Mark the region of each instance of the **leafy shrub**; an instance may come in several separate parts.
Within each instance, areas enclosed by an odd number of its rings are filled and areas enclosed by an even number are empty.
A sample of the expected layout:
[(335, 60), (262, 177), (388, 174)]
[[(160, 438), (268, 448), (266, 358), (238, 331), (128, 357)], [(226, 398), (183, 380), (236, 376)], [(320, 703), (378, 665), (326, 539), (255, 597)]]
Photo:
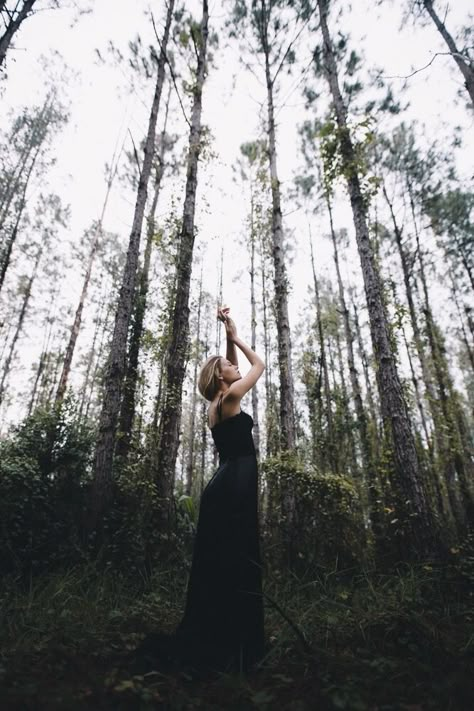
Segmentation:
[(301, 568), (312, 568), (319, 565), (337, 567), (349, 566), (361, 559), (366, 545), (366, 536), (363, 523), (358, 492), (353, 482), (342, 475), (326, 474), (308, 468), (293, 454), (284, 453), (279, 456), (269, 458), (262, 463), (262, 470), (269, 492), (265, 515), (265, 520), (267, 535), (267, 550), (272, 550), (273, 545), (280, 549), (285, 540), (286, 516), (281, 504), (285, 493), (291, 490), (296, 500), (296, 518), (291, 537), (296, 549), (294, 558), (301, 560)]
[(66, 402), (61, 409), (38, 410), (12, 431), (9, 438), (0, 443), (0, 511), (1, 527), (0, 568), (2, 572), (19, 572), (25, 574), (39, 572), (61, 563), (71, 564), (81, 559), (79, 536), (84, 505), (84, 484), (88, 473), (92, 446), (92, 436), (90, 430), (78, 424), (74, 419), (70, 405)]

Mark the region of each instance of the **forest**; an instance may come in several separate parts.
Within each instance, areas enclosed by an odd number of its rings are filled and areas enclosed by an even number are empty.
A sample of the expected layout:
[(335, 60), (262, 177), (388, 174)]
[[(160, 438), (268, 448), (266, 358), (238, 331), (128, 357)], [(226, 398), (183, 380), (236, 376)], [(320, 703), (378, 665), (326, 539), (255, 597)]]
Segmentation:
[[(361, 0), (165, 0), (0, 0), (0, 709), (26, 711), (55, 709), (225, 711), (462, 711), (474, 708), (474, 105), (474, 16), (467, 0)], [(134, 669), (132, 655), (147, 633), (173, 631), (182, 616), (203, 490), (220, 464), (207, 419), (209, 403), (198, 391), (199, 370), (208, 356), (226, 354), (226, 333), (216, 314), (227, 303), (240, 335), (265, 362), (264, 375), (241, 403), (251, 416), (258, 469), (258, 516), (262, 557), (265, 654), (253, 671), (196, 675), (189, 670)]]

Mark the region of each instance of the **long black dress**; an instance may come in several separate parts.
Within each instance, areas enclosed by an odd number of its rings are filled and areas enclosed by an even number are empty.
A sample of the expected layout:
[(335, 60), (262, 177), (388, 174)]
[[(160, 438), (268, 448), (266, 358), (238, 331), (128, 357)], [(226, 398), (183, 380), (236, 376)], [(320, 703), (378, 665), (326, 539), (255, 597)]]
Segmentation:
[(249, 671), (263, 655), (264, 641), (263, 608), (257, 507), (258, 491), (258, 471), (254, 444), (252, 436), (253, 418), (242, 410), (238, 415), (221, 420), (221, 399), (218, 407), (219, 421), (211, 430), (219, 455), (220, 466), (209, 481), (202, 494), (184, 615), (172, 640), (173, 651), (169, 654), (169, 640), (166, 646), (156, 638), (155, 653), (163, 656), (163, 646), (167, 647), (167, 655), (180, 665), (222, 671)]

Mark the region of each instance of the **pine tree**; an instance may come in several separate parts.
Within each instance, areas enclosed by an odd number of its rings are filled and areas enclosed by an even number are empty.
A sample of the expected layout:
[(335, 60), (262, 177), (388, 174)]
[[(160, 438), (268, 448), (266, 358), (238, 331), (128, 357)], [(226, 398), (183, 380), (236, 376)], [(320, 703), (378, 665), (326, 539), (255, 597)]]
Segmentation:
[(138, 187), (133, 221), (126, 261), (117, 309), (104, 386), (103, 399), (94, 462), (94, 476), (91, 492), (89, 529), (94, 529), (102, 512), (110, 500), (113, 475), (113, 461), (122, 390), (126, 369), (126, 353), (129, 328), (135, 291), (139, 249), (146, 202), (154, 152), (157, 119), (165, 75), (166, 51), (173, 13), (174, 0), (169, 1), (165, 27), (159, 53), (156, 83), (149, 121)]
[(195, 230), (194, 225), (198, 162), (202, 147), (203, 132), (201, 123), (202, 105), (202, 95), (206, 74), (208, 33), (208, 0), (203, 0), (203, 11), (201, 24), (192, 23), (190, 27), (190, 35), (196, 51), (197, 61), (194, 86), (192, 90), (193, 100), (190, 127), (185, 194), (181, 227), (178, 244), (175, 297), (173, 309), (170, 340), (166, 356), (166, 390), (163, 409), (160, 441), (155, 475), (159, 496), (163, 503), (163, 526), (169, 521), (174, 484), (176, 458), (178, 453), (182, 390), (188, 349), (189, 327), (189, 298)]
[(419, 554), (431, 549), (432, 530), (430, 514), (420, 475), (418, 458), (406, 404), (391, 345), (387, 320), (384, 306), (380, 279), (375, 263), (367, 226), (367, 203), (361, 187), (360, 166), (348, 123), (348, 112), (341, 93), (335, 54), (328, 26), (328, 0), (318, 0), (320, 24), (323, 37), (323, 68), (332, 97), (336, 122), (334, 130), (337, 138), (342, 170), (346, 179), (351, 205), (369, 313), (372, 339), (377, 366), (377, 380), (384, 424), (392, 446), (397, 475), (400, 505), (404, 507), (404, 522), (411, 530)]

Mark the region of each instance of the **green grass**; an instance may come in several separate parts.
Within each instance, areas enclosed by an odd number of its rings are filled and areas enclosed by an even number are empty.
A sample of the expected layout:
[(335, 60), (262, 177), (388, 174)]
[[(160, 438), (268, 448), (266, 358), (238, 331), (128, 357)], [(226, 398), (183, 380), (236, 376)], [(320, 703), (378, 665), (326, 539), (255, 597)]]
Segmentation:
[(194, 681), (183, 675), (167, 676), (158, 672), (133, 676), (127, 663), (127, 656), (149, 630), (172, 630), (182, 614), (185, 578), (181, 571), (172, 569), (155, 573), (147, 585), (141, 580), (131, 582), (110, 569), (99, 574), (92, 565), (34, 579), (25, 587), (13, 578), (4, 579), (0, 599), (0, 708), (27, 711), (50, 709), (168, 709), (173, 710), (211, 709), (217, 711), (308, 711), (342, 709), (366, 711), (461, 711), (474, 708), (474, 628), (472, 562), (460, 563), (453, 555), (453, 563), (398, 567), (389, 573), (320, 570), (299, 579), (284, 571), (265, 575), (265, 589), (269, 599), (274, 600), (287, 619), (267, 600), (266, 629), (269, 649), (260, 671), (247, 678), (226, 674), (206, 683)]

